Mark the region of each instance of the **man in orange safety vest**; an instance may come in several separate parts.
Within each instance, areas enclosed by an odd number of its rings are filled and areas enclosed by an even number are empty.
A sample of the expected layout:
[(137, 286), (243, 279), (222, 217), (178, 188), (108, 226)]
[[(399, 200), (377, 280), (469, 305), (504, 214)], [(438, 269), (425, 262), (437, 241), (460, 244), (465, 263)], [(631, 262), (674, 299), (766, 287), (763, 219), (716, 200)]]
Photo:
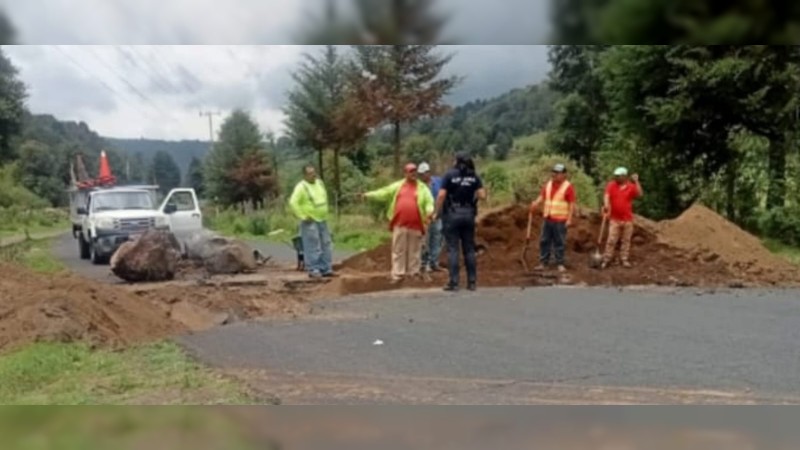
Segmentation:
[[(544, 270), (550, 261), (551, 253), (555, 253), (555, 260), (559, 272), (566, 272), (564, 256), (566, 247), (566, 237), (567, 229), (571, 224), (575, 204), (577, 200), (574, 187), (567, 179), (567, 170), (565, 164), (556, 164), (552, 170), (552, 178), (544, 185), (538, 198), (531, 204), (529, 214), (531, 218), (541, 204), (543, 206), (542, 213), (544, 218), (540, 240), (540, 263), (534, 270)], [(530, 230), (528, 228), (527, 241), (531, 241)]]

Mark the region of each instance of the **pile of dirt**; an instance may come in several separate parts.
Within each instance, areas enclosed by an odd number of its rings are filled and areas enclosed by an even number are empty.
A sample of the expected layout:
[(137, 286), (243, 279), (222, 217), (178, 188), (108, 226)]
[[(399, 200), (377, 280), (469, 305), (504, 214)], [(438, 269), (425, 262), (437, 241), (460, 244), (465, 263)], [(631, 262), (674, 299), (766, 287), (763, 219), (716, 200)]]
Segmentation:
[[(0, 265), (0, 353), (34, 342), (84, 342), (93, 347), (122, 347), (141, 342), (147, 342), (259, 317), (294, 317), (312, 313), (308, 301), (325, 292), (319, 286), (307, 284), (307, 278), (292, 272), (271, 271), (271, 278), (266, 282), (247, 280), (241, 284), (206, 284), (190, 282), (178, 282), (143, 285), (105, 285), (70, 274), (42, 275), (13, 265)], [(290, 277), (303, 277), (296, 281)]]
[(798, 268), (766, 249), (758, 238), (748, 233), (705, 206), (696, 204), (675, 220), (658, 223), (658, 238), (664, 244), (681, 249), (687, 252), (693, 261), (707, 261), (720, 260), (734, 272), (746, 278), (756, 279), (769, 284), (779, 284), (798, 280)]
[(163, 308), (116, 288), (90, 282), (75, 276), (67, 275), (43, 276), (11, 265), (0, 265), (0, 352), (24, 344), (43, 341), (56, 342), (85, 342), (93, 346), (120, 346), (179, 333), (185, 330), (181, 325), (167, 317)]
[[(569, 272), (563, 277), (550, 270), (540, 274), (533, 274), (525, 271), (520, 259), (525, 243), (525, 230), (528, 218), (527, 207), (513, 206), (486, 215), (479, 220), (477, 228), (479, 283), (485, 286), (572, 284), (619, 286), (642, 285), (719, 286), (795, 284), (800, 282), (797, 269), (773, 256), (754, 238), (706, 208), (696, 207), (674, 222), (656, 223), (640, 218), (636, 219), (631, 259), (636, 268), (627, 269), (614, 265), (603, 271), (590, 268), (588, 262), (596, 247), (602, 216), (593, 212), (579, 211), (569, 231), (566, 256)], [(388, 272), (390, 265), (390, 243), (370, 251), (355, 256), (342, 263), (342, 270), (360, 273)], [(532, 267), (538, 263), (538, 234), (542, 224), (542, 217), (535, 216), (533, 228), (534, 238), (527, 255), (528, 266)], [(726, 250), (732, 241), (749, 243), (747, 249)], [(704, 246), (714, 249), (715, 253), (698, 251)], [(438, 274), (434, 280), (443, 282), (445, 278)], [(441, 264), (446, 264), (446, 250), (442, 256)]]

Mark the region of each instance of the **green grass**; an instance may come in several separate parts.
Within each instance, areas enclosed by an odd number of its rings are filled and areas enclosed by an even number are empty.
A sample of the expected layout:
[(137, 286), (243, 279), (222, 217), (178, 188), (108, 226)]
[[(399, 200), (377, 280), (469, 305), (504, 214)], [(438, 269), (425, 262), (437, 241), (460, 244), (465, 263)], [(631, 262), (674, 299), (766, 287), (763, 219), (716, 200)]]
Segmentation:
[(62, 230), (66, 230), (70, 227), (69, 217), (65, 211), (53, 209), (31, 210), (27, 210), (16, 208), (0, 208), (0, 238), (5, 238), (19, 236), (23, 236), (27, 233), (31, 235), (46, 233)]
[(772, 252), (783, 257), (792, 263), (800, 266), (800, 248), (789, 246), (782, 243), (776, 240), (770, 239), (764, 239), (763, 242), (766, 247)]
[(0, 444), (3, 448), (13, 450), (92, 450), (109, 449), (132, 450), (136, 449), (161, 450), (184, 448), (198, 450), (227, 449), (235, 450), (262, 449), (269, 450), (269, 447), (256, 446), (246, 440), (243, 427), (235, 423), (230, 415), (217, 409), (197, 408), (98, 407), (84, 408), (52, 406), (36, 408), (0, 408)]
[(0, 357), (0, 404), (67, 404), (72, 405), (95, 404), (242, 404), (248, 400), (236, 384), (215, 374), (190, 360), (176, 344), (166, 342), (135, 347), (121, 351), (93, 350), (82, 344), (61, 344), (39, 343)]
[[(222, 212), (217, 215), (209, 216), (207, 224), (210, 228), (222, 234), (246, 240), (260, 240), (290, 244), (291, 240), (297, 233), (298, 224), (297, 219), (281, 209), (275, 211), (259, 212), (247, 215), (231, 211)], [(358, 251), (370, 249), (379, 246), (390, 238), (390, 234), (385, 223), (379, 223), (366, 214), (347, 213), (338, 218), (332, 217), (329, 221), (334, 245), (337, 249)]]
[(50, 240), (29, 240), (20, 243), (0, 248), (0, 261), (20, 265), (38, 272), (50, 274), (59, 272), (67, 269), (62, 262), (55, 258), (51, 251), (52, 243)]

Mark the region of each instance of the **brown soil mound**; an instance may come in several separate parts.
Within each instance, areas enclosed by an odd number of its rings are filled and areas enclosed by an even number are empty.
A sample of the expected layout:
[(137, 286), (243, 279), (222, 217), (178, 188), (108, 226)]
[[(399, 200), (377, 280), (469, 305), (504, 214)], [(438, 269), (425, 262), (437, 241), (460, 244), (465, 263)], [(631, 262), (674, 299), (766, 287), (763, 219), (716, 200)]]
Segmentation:
[(149, 285), (112, 286), (98, 283), (68, 274), (45, 276), (14, 266), (0, 264), (0, 353), (34, 342), (83, 342), (95, 347), (118, 347), (161, 339), (178, 334), (201, 330), (242, 320), (265, 316), (294, 317), (309, 313), (308, 300), (318, 293), (318, 286), (308, 286), (291, 282), (292, 275), (272, 270), (270, 281), (243, 285), (198, 285), (185, 282)]
[(707, 207), (697, 204), (686, 211), (676, 219), (658, 224), (658, 237), (661, 242), (688, 252), (693, 260), (720, 260), (731, 268), (733, 272), (742, 274), (747, 278), (754, 278), (770, 283), (780, 283), (798, 279), (798, 268), (787, 261), (773, 254), (763, 246), (758, 238), (748, 233)]
[[(772, 256), (753, 238), (709, 210), (701, 209), (717, 217), (712, 221), (707, 213), (702, 217), (694, 217), (699, 208), (694, 208), (674, 223), (657, 224), (637, 217), (631, 257), (635, 269), (625, 269), (615, 265), (603, 271), (590, 268), (588, 262), (595, 250), (601, 219), (600, 214), (582, 212), (578, 214), (568, 233), (567, 263), (569, 270), (566, 276), (561, 277), (551, 271), (536, 275), (525, 272), (520, 261), (527, 222), (527, 208), (520, 206), (514, 206), (486, 215), (478, 222), (476, 242), (486, 250), (479, 253), (479, 283), (484, 286), (562, 284), (615, 285), (653, 285), (720, 286), (745, 284), (765, 285), (798, 283), (798, 270)], [(390, 265), (390, 243), (370, 251), (354, 256), (342, 264), (344, 269), (356, 272), (387, 272)], [(760, 255), (758, 265), (735, 260), (721, 249), (714, 254), (696, 251), (701, 244), (724, 248), (731, 239), (750, 243), (750, 255)], [(532, 242), (526, 259), (532, 268), (538, 259), (538, 242)], [(722, 231), (683, 234), (679, 229), (701, 230), (709, 223)], [(533, 233), (538, 235), (542, 220), (538, 215), (534, 220)], [(766, 267), (783, 267), (781, 274), (767, 273)], [(704, 234), (717, 234), (718, 241), (710, 241)], [(442, 263), (446, 263), (446, 252), (443, 252)], [(437, 280), (444, 280), (444, 276), (436, 275)], [(681, 236), (683, 244), (679, 244), (677, 236)], [(720, 237), (727, 232), (728, 237)]]
[(42, 341), (70, 342), (81, 341), (94, 345), (118, 346), (153, 338), (166, 336), (183, 331), (181, 326), (167, 317), (164, 310), (151, 302), (145, 302), (135, 296), (110, 286), (95, 284), (71, 275), (42, 276), (10, 265), (1, 265), (0, 270), (0, 351), (28, 343)]

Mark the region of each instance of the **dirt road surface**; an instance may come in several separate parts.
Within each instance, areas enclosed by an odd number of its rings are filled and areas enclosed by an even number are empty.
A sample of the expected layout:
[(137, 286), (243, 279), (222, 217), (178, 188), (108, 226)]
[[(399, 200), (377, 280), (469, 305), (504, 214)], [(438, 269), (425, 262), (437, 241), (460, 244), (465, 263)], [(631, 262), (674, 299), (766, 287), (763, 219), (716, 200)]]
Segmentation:
[(796, 344), (800, 338), (800, 291), (735, 290), (715, 292), (649, 288), (609, 289), (555, 288), (519, 289), (505, 288), (453, 295), (432, 291), (373, 294), (317, 303), (315, 314), (291, 321), (262, 321), (236, 324), (181, 338), (180, 342), (199, 359), (247, 382), (255, 391), (288, 404), (636, 404), (641, 403), (694, 404), (800, 403), (800, 356)]

